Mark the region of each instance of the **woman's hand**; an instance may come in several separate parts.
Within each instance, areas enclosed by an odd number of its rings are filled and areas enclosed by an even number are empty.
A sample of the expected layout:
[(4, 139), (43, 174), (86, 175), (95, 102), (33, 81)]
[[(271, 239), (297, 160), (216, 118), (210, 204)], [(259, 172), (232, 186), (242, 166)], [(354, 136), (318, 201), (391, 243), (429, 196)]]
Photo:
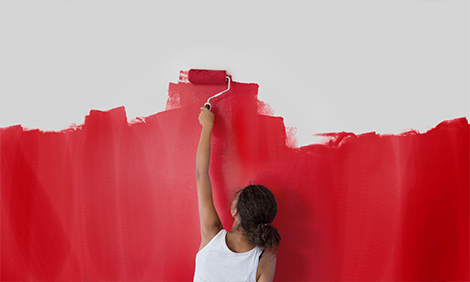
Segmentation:
[(201, 107), (201, 111), (198, 118), (199, 122), (202, 126), (204, 128), (212, 129), (213, 128), (214, 120), (214, 115), (211, 111), (204, 107)]

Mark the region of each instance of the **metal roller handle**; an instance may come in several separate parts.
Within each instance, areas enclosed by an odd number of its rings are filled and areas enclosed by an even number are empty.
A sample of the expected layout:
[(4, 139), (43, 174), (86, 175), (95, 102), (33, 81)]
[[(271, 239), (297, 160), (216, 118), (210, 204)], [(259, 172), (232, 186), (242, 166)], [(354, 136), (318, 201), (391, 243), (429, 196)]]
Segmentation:
[(209, 101), (213, 98), (217, 97), (226, 92), (230, 90), (230, 86), (231, 80), (229, 76), (226, 76), (226, 77), (228, 80), (228, 88), (225, 90), (209, 98), (205, 104), (204, 103), (204, 107), (205, 107), (210, 110), (211, 109), (211, 105)]

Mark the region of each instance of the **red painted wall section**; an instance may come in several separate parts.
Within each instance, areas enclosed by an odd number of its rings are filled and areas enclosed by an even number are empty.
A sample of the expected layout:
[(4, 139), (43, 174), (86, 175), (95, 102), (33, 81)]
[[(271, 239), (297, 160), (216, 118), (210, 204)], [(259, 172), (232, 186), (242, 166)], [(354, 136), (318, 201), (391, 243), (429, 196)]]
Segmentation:
[[(257, 98), (258, 85), (234, 82), (230, 91), (212, 101), (215, 120), (212, 142), (210, 174), (213, 185), (215, 203), (226, 229), (230, 229), (232, 222), (229, 209), (233, 193), (251, 181), (269, 187), (277, 198), (280, 210), (273, 224), (279, 229), (282, 239), (278, 255), (276, 281), (334, 280), (341, 281), (413, 280), (418, 281), (469, 280), (469, 124), (466, 118), (444, 121), (425, 134), (410, 132), (398, 135), (335, 133), (330, 143), (295, 148), (291, 134), (287, 136), (282, 117), (269, 116), (271, 110)], [(170, 83), (167, 110), (128, 124), (124, 106), (104, 112), (92, 110), (81, 126), (57, 132), (25, 130), (19, 125), (0, 129), (1, 157), (1, 280), (56, 281), (84, 280), (89, 281), (192, 281), (195, 257), (200, 240), (196, 193), (195, 158), (200, 129), (197, 116), (207, 98), (224, 89), (224, 85), (191, 85), (182, 71), (179, 83)]]

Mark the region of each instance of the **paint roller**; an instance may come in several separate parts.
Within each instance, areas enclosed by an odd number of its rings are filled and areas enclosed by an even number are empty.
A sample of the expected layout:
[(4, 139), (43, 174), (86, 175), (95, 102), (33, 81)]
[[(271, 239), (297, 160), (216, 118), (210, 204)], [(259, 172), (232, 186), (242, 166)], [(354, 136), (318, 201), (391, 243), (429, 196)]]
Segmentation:
[(207, 109), (211, 110), (211, 105), (209, 101), (214, 98), (219, 96), (224, 93), (230, 90), (230, 86), (231, 80), (229, 75), (227, 75), (226, 71), (222, 70), (218, 70), (196, 69), (190, 69), (188, 72), (188, 79), (190, 83), (197, 84), (207, 84), (220, 85), (228, 83), (228, 88), (225, 90), (214, 95), (210, 97), (204, 105)]

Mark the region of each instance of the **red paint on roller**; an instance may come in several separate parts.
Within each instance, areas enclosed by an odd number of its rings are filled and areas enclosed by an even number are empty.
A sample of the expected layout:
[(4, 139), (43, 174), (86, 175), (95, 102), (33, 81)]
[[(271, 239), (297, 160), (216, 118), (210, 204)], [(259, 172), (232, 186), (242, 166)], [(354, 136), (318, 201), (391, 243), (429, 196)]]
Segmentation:
[[(384, 281), (469, 281), (469, 124), (465, 118), (442, 122), (425, 134), (410, 133), (401, 135), (353, 134), (337, 134), (341, 141), (290, 149), (282, 117), (258, 114), (257, 84), (234, 83), (231, 94), (218, 100), (215, 115), (210, 173), (213, 185), (215, 203), (225, 227), (230, 228), (232, 221), (228, 204), (233, 192), (253, 181), (271, 188), (278, 200), (279, 212), (274, 224), (280, 231), (282, 239), (278, 256), (276, 281)], [(80, 128), (57, 132), (25, 131), (19, 126), (1, 129), (1, 280), (46, 281), (191, 281), (193, 276), (195, 257), (200, 241), (196, 194), (195, 159), (200, 128), (197, 118), (201, 106), (218, 86), (180, 82), (169, 86), (169, 110), (145, 118), (145, 122), (127, 123), (123, 106), (106, 112), (92, 111)]]
[(226, 71), (220, 70), (215, 70), (195, 69), (190, 69), (188, 72), (188, 81), (194, 84), (225, 84), (226, 82)]

